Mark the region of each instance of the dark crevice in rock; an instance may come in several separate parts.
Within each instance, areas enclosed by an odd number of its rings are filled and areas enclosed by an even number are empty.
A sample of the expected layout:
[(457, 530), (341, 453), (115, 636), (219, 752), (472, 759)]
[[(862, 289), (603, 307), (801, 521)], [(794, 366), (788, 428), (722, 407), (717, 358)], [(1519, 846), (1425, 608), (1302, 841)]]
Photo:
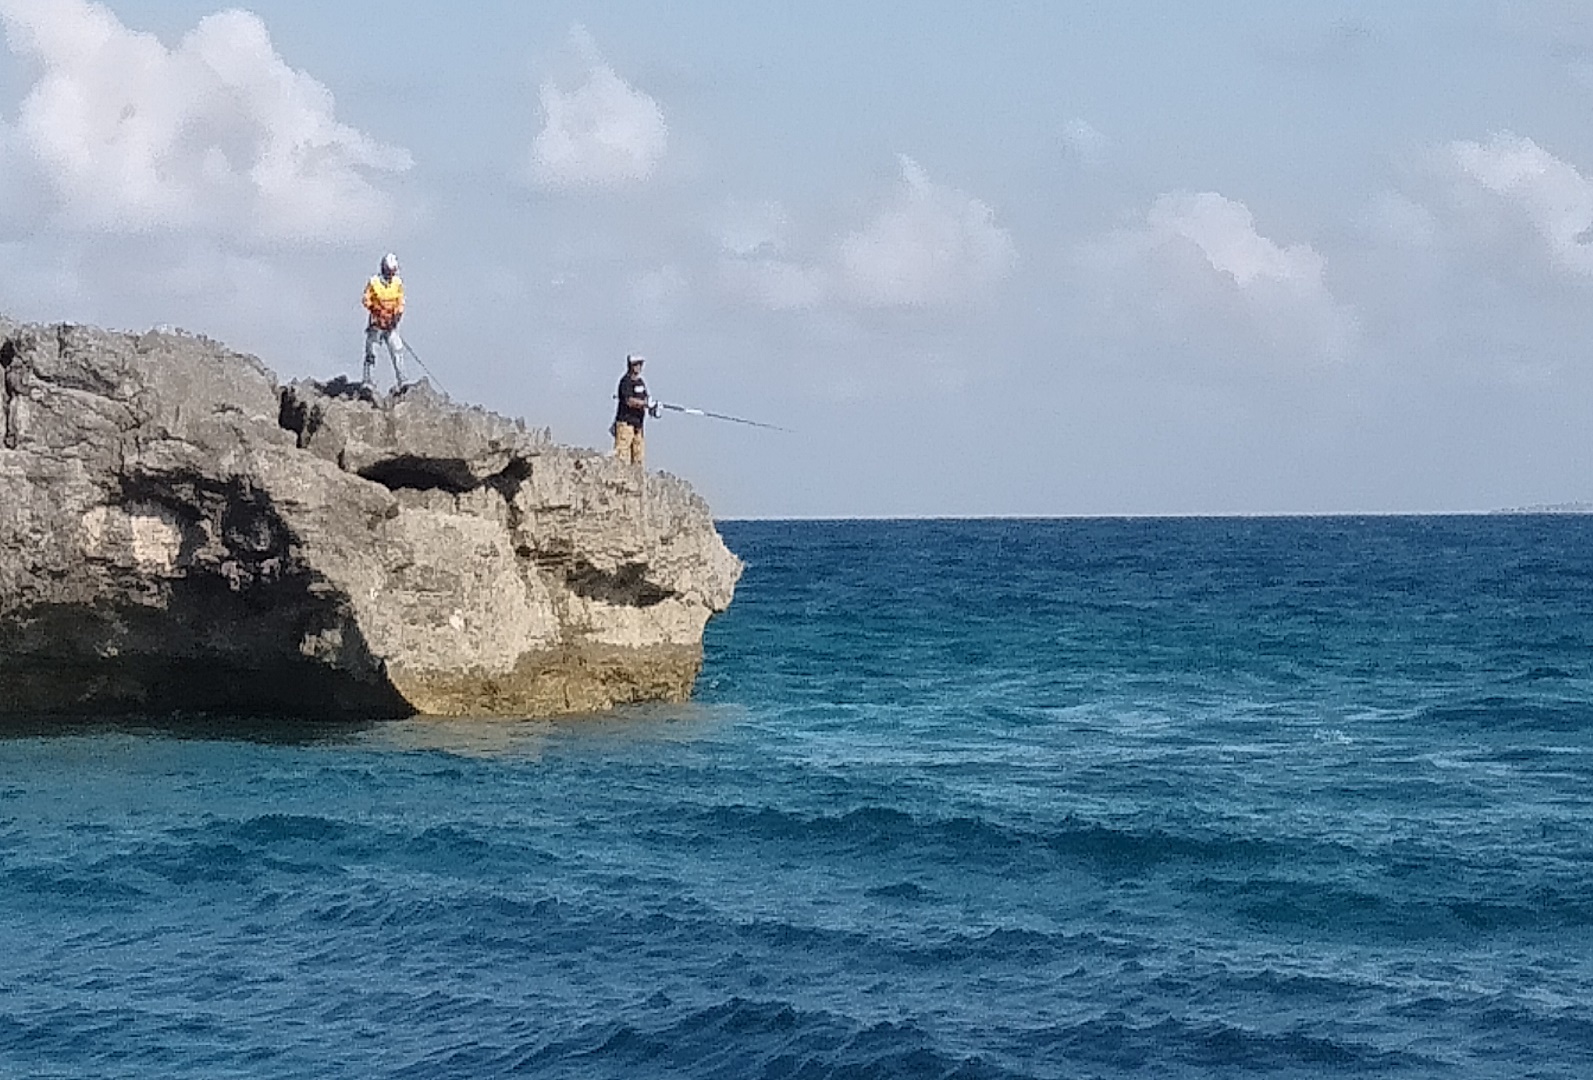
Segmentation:
[[(279, 409), (278, 422), (280, 427), (296, 436), (298, 448), (305, 449), (325, 422), (325, 414), (321, 405), (300, 393), (294, 386), (279, 389)], [(371, 391), (362, 384), (343, 376), (338, 376), (329, 381), (309, 383), (323, 397), (334, 400), (374, 402)]]
[(329, 398), (348, 401), (358, 401), (373, 402), (372, 390), (362, 383), (340, 374), (327, 382), (312, 381), (310, 385), (319, 393)]
[(303, 450), (323, 422), (321, 410), (298, 396), (289, 388), (283, 388), (279, 394), (279, 409), (278, 422), (280, 427), (295, 435), (298, 448)]
[(551, 541), (538, 548), (526, 544), (516, 548), (517, 556), (533, 560), (539, 570), (567, 577), (574, 570), (576, 563), (573, 547), (567, 542), (559, 541)]
[(257, 583), (268, 583), (282, 575), (291, 557), (293, 537), (266, 493), (239, 479), (223, 482), (193, 474), (165, 473), (121, 476), (121, 494), (124, 505), (152, 504), (166, 509), (185, 526), (179, 565), (190, 566), (201, 560), (217, 566), (236, 592)]
[(481, 486), (467, 461), (456, 459), (438, 459), (403, 455), (371, 464), (359, 470), (357, 474), (363, 478), (378, 483), (391, 490), (442, 491), (457, 495), (467, 493)]
[(3, 370), (3, 376), (0, 380), (0, 407), (3, 411), (3, 445), (9, 449), (15, 449), (18, 445), (21, 435), (19, 419), (18, 404), (24, 392), (24, 364), (21, 358), (21, 352), (16, 340), (8, 337), (0, 346), (0, 366)]
[(646, 580), (647, 565), (643, 563), (627, 563), (612, 571), (602, 571), (584, 560), (578, 560), (566, 571), (566, 579), (572, 591), (585, 598), (618, 605), (642, 608), (652, 607), (677, 594)]
[[(506, 500), (512, 519), (518, 519), (519, 515), (515, 500), (521, 486), (531, 473), (530, 462), (515, 457), (501, 472), (480, 480), (468, 461), (461, 459), (432, 458), (413, 455), (401, 455), (368, 465), (358, 471), (357, 475), (382, 485), (390, 490), (442, 491), (458, 495), (486, 487), (496, 491)], [(511, 520), (511, 529), (517, 521)]]
[(532, 473), (532, 465), (528, 459), (516, 457), (500, 472), (489, 478), (487, 483), (500, 493), (508, 501), (512, 503), (524, 482), (529, 479)]
[[(520, 534), (524, 521), (524, 515), (518, 503), (518, 497), (522, 487), (532, 474), (532, 465), (527, 459), (516, 457), (499, 473), (488, 479), (487, 484), (505, 500), (507, 517), (506, 524), (511, 537), (516, 537)], [(517, 553), (523, 558), (526, 552), (517, 547)]]

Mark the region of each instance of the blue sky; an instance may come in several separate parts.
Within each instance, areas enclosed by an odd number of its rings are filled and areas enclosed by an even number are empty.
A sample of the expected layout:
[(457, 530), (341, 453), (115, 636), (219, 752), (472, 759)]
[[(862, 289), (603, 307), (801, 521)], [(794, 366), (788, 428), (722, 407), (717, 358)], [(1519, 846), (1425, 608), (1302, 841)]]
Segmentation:
[(1567, 2), (1347, 3), (537, 3), (330, 5), (268, 0), (230, 11), (190, 0), (0, 0), (0, 311), (33, 320), (181, 326), (258, 354), (285, 378), (354, 372), (362, 343), (358, 291), (386, 249), (400, 253), (411, 297), (408, 336), (449, 393), (602, 447), (625, 352), (648, 354), (650, 384), (663, 399), (785, 425), (789, 436), (671, 414), (650, 428), (649, 463), (692, 479), (721, 516), (1465, 511), (1593, 499), (1593, 370), (1593, 5)]

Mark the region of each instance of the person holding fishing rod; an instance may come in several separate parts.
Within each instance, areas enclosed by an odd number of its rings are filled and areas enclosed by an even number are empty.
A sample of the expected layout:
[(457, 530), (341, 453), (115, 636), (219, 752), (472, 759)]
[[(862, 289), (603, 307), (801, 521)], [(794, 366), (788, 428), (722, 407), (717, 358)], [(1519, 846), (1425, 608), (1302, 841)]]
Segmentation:
[(634, 353), (626, 356), (626, 372), (620, 381), (617, 394), (618, 406), (613, 427), (615, 458), (625, 463), (643, 466), (645, 449), (643, 434), (643, 425), (647, 415), (658, 416), (659, 405), (651, 401), (642, 373), (645, 358)]
[(398, 329), (405, 307), (404, 289), (396, 254), (388, 253), (382, 258), (378, 274), (369, 279), (364, 292), (362, 303), (368, 314), (361, 388), (368, 397), (374, 395), (375, 348), (379, 344), (384, 345), (390, 356), (395, 378), (395, 393), (402, 391), (405, 385), (402, 357), (407, 349)]
[(631, 353), (626, 359), (626, 373), (620, 382), (617, 394), (618, 406), (615, 421), (611, 429), (615, 439), (614, 456), (623, 462), (642, 465), (644, 457), (643, 425), (647, 416), (658, 417), (661, 409), (775, 431), (787, 432), (786, 428), (726, 414), (651, 399), (642, 376), (644, 357)]

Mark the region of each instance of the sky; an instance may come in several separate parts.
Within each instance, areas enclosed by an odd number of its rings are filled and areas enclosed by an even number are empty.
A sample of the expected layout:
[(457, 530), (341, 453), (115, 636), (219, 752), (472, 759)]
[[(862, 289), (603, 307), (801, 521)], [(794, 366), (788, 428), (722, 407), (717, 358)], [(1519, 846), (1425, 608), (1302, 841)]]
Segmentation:
[(641, 352), (655, 398), (789, 428), (783, 433), (668, 412), (648, 426), (648, 464), (689, 479), (721, 517), (1468, 512), (1593, 499), (1593, 2), (1571, 0), (1080, 2), (653, 0), (344, 4), (265, 0), (229, 10), (201, 0), (0, 0), (0, 312), (29, 321), (180, 327), (261, 357), (283, 380), (357, 374), (364, 342), (360, 292), (386, 250), (400, 255), (409, 299), (404, 332), (440, 388), (579, 445), (605, 449), (624, 355)]

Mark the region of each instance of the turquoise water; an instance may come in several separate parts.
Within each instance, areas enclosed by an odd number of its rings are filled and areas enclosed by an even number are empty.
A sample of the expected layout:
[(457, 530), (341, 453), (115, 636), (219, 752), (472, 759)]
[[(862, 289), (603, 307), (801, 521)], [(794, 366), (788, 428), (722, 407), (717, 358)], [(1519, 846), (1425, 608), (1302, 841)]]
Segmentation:
[(1593, 1065), (1593, 518), (1487, 518), (726, 524), (722, 531), (749, 567), (731, 612), (713, 624), (697, 701), (573, 723), (410, 722), (363, 727), (96, 725), (44, 737), (22, 725), (0, 739), (0, 1076), (55, 1077), (1315, 1077), (1588, 1077)]

